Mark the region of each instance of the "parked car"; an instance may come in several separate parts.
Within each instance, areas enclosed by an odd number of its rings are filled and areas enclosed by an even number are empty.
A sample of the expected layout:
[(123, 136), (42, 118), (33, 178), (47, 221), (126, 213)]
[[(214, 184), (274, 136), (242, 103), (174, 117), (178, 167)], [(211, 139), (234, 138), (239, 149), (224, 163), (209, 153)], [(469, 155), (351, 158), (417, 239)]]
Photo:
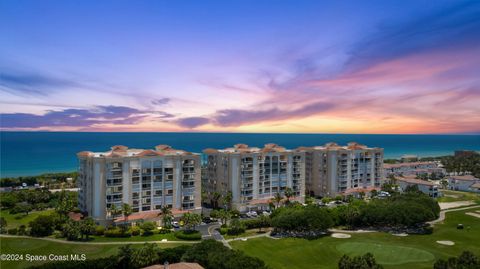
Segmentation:
[(258, 216), (257, 212), (253, 211), (250, 211), (246, 213), (247, 216), (251, 218), (257, 217)]
[(175, 222), (172, 222), (172, 226), (175, 228), (180, 228), (180, 226), (178, 222), (177, 221), (173, 221)]
[(202, 223), (203, 222), (207, 224), (211, 223), (212, 221), (213, 223), (213, 219), (209, 217), (206, 217), (202, 219)]

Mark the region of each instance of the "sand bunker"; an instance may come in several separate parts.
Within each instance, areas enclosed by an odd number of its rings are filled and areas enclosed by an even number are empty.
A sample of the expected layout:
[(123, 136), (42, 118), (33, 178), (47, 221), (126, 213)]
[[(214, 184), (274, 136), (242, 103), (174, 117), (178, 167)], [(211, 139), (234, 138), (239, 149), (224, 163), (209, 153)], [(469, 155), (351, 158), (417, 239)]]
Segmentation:
[(408, 234), (406, 233), (396, 233), (391, 235), (395, 236), (404, 237), (408, 236)]
[(473, 201), (457, 201), (455, 202), (444, 202), (438, 203), (441, 209), (442, 210), (459, 207), (471, 205), (476, 203)]
[(331, 237), (335, 238), (339, 238), (344, 239), (352, 237), (350, 236), (352, 235), (341, 233), (334, 233), (330, 235), (332, 236)]
[(452, 241), (444, 240), (446, 241), (435, 241), (439, 244), (450, 246), (453, 246), (455, 243)]
[(472, 212), (466, 212), (465, 214), (475, 217), (480, 218), (480, 214)]

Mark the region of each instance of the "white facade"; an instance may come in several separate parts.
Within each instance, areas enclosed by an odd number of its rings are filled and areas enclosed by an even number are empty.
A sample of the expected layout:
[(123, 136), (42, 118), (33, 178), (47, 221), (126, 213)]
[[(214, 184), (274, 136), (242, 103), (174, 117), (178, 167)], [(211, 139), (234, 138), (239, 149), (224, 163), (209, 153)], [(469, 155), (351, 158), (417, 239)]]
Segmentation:
[(447, 171), (436, 162), (411, 162), (409, 163), (385, 164), (384, 163), (385, 176), (391, 176), (389, 175), (400, 176), (406, 176), (415, 175), (430, 174), (434, 173), (438, 175), (445, 175)]
[(366, 192), (379, 189), (384, 178), (383, 171), (383, 149), (379, 148), (370, 148), (353, 142), (345, 146), (340, 146), (334, 143), (329, 143), (324, 146), (298, 148), (297, 150), (306, 152), (306, 186), (307, 192), (312, 195), (326, 197), (333, 197), (337, 195), (352, 194), (359, 192)]
[(109, 209), (114, 205), (120, 209), (124, 203), (129, 204), (132, 208), (133, 213), (159, 210), (164, 206), (180, 211), (191, 210), (201, 210), (200, 199), (200, 155), (173, 149), (168, 146), (162, 145), (153, 150), (129, 149), (123, 146), (113, 146), (111, 151), (98, 153), (90, 152), (81, 152), (77, 155), (79, 159), (79, 208), (99, 222), (104, 223), (112, 219)]
[(277, 192), (283, 194), (287, 187), (293, 190), (295, 200), (304, 202), (305, 185), (304, 170), (304, 153), (287, 150), (284, 148), (274, 144), (267, 144), (263, 149), (251, 147), (243, 144), (237, 144), (233, 148), (229, 148), (220, 150), (214, 149), (207, 149), (203, 151), (207, 156), (207, 179), (213, 190), (217, 191), (225, 196), (230, 191), (232, 195), (232, 206), (241, 211), (247, 211), (251, 209), (259, 209), (268, 207), (268, 203), (274, 196)]
[(461, 176), (449, 176), (448, 179), (448, 188), (452, 190), (465, 191), (476, 191), (474, 186), (473, 185), (477, 183), (480, 183), (480, 179), (477, 178), (471, 175), (465, 175)]
[(417, 186), (418, 190), (434, 198), (438, 197), (442, 194), (438, 191), (438, 185), (428, 181), (417, 179), (413, 177), (397, 177), (397, 182), (399, 186), (402, 191), (405, 191), (407, 187), (412, 186)]

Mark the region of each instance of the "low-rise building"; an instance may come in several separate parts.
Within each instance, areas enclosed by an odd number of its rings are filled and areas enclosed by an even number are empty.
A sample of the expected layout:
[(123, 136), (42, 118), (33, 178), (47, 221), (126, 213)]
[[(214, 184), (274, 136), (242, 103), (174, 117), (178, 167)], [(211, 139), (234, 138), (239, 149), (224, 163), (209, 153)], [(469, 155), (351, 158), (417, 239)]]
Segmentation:
[(452, 190), (465, 191), (474, 191), (474, 189), (473, 185), (480, 182), (480, 179), (477, 178), (472, 175), (455, 175), (453, 176), (449, 176), (448, 179), (448, 188)]
[(95, 219), (98, 223), (105, 224), (111, 222), (117, 218), (110, 212), (112, 207), (121, 208), (124, 203), (128, 204), (132, 207), (133, 215), (129, 216), (129, 220), (137, 219), (136, 215), (158, 215), (162, 207), (168, 207), (178, 215), (188, 211), (201, 212), (201, 180), (200, 155), (172, 148), (166, 145), (158, 145), (154, 150), (130, 149), (125, 146), (113, 146), (110, 151), (102, 152), (96, 152), (84, 151), (77, 154), (79, 161), (79, 174), (78, 178), (79, 196), (79, 208)]
[(446, 170), (437, 162), (408, 162), (406, 163), (384, 164), (385, 177), (388, 177), (392, 175), (395, 176), (408, 176), (412, 175), (416, 176), (425, 175), (430, 175), (434, 174), (439, 177), (440, 177), (446, 174)]
[[(243, 144), (238, 144), (233, 147), (222, 149), (205, 149), (204, 153), (207, 157), (207, 184), (213, 186), (209, 189), (221, 194), (224, 197), (231, 193), (231, 206), (241, 212), (260, 209), (268, 209), (270, 200), (278, 193), (284, 195), (287, 188), (291, 189), (293, 193), (292, 198), (303, 203), (305, 195), (305, 153), (300, 151), (293, 150), (289, 150), (275, 144), (267, 144), (262, 148), (253, 147)], [(220, 205), (222, 205), (222, 200), (220, 200)]]
[(402, 191), (405, 191), (407, 187), (413, 186), (417, 186), (419, 191), (420, 191), (430, 196), (435, 198), (440, 196), (440, 192), (438, 190), (438, 185), (432, 182), (424, 180), (418, 179), (414, 176), (406, 176), (402, 177), (396, 177), (397, 183)]

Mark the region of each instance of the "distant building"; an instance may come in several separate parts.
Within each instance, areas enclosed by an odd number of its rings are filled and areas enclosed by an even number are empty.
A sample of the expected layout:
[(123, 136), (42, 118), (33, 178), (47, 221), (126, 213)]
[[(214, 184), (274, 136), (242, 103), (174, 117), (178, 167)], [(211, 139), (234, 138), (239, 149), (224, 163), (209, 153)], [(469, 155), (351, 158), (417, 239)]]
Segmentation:
[(305, 153), (294, 150), (289, 150), (275, 144), (266, 144), (264, 148), (250, 147), (244, 144), (237, 144), (233, 147), (224, 149), (206, 149), (203, 151), (207, 158), (207, 181), (206, 185), (210, 185), (209, 192), (215, 191), (221, 193), (224, 197), (231, 191), (232, 198), (231, 202), (232, 206), (242, 212), (251, 210), (264, 209), (268, 209), (270, 200), (274, 197), (276, 193), (284, 194), (286, 189), (289, 188), (293, 191), (293, 199), (303, 202), (305, 195)]
[(82, 211), (86, 212), (98, 222), (104, 224), (115, 220), (109, 209), (113, 206), (120, 208), (125, 203), (131, 205), (133, 213), (128, 220), (135, 220), (137, 215), (143, 215), (147, 212), (153, 211), (152, 217), (164, 206), (172, 208), (173, 213), (180, 215), (184, 212), (201, 210), (200, 192), (201, 188), (200, 179), (200, 155), (174, 149), (166, 145), (158, 145), (155, 150), (131, 149), (124, 146), (113, 146), (109, 152), (96, 152), (84, 151), (77, 154), (79, 161), (79, 174), (77, 183), (79, 188), (79, 206)]
[(384, 177), (383, 164), (384, 153), (382, 148), (372, 148), (353, 142), (345, 146), (341, 146), (334, 143), (328, 143), (322, 146), (298, 148), (297, 151), (304, 151), (306, 154), (306, 188), (308, 193), (312, 195), (326, 197), (333, 197), (337, 195), (344, 195), (369, 192), (373, 190), (379, 190)]
[(457, 150), (454, 152), (454, 156), (457, 157), (468, 157), (472, 156), (476, 154), (476, 152), (472, 150)]
[(440, 192), (438, 190), (438, 185), (432, 182), (419, 179), (415, 178), (415, 176), (406, 176), (404, 177), (396, 177), (397, 183), (402, 191), (405, 191), (407, 187), (412, 186), (417, 186), (419, 191), (420, 191), (434, 198), (439, 197)]
[(437, 163), (435, 162), (410, 162), (408, 163), (384, 164), (384, 169), (386, 178), (387, 177), (392, 175), (397, 176), (405, 175), (404, 176), (416, 175), (414, 176), (435, 174), (438, 176), (442, 176), (446, 174), (446, 170)]
[(478, 182), (473, 184), (469, 187), (470, 189), (470, 190), (474, 192), (479, 192), (480, 194), (480, 182)]
[(404, 163), (413, 162), (417, 162), (418, 160), (418, 156), (416, 155), (403, 155), (401, 158), (401, 162)]
[(448, 179), (448, 185), (449, 189), (453, 190), (464, 191), (475, 191), (475, 189), (474, 184), (479, 183), (480, 179), (477, 178), (472, 175), (463, 175), (461, 176), (458, 175), (454, 176), (449, 176)]

